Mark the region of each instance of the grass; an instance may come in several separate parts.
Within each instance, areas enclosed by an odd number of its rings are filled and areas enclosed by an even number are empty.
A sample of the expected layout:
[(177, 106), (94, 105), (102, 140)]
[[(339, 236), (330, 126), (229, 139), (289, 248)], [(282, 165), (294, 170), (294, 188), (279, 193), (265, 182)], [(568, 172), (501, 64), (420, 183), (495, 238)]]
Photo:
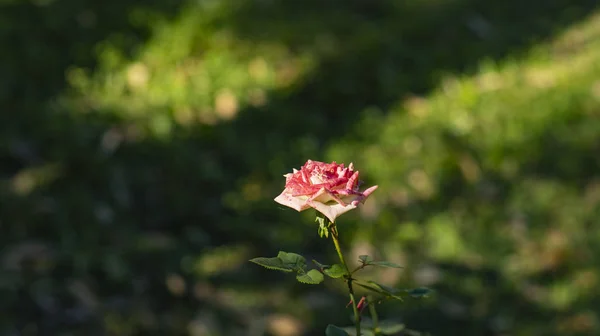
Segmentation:
[[(44, 19), (40, 27), (6, 19), (2, 21), (24, 37), (1, 62), (13, 70), (0, 83), (14, 113), (5, 115), (1, 135), (2, 174), (0, 198), (4, 270), (0, 276), (1, 304), (0, 333), (70, 330), (85, 335), (100, 329), (117, 334), (187, 333), (196, 327), (220, 335), (267, 331), (271, 313), (316, 335), (329, 323), (346, 324), (343, 298), (312, 287), (302, 287), (244, 264), (252, 255), (271, 255), (282, 247), (326, 260), (330, 246), (317, 238), (312, 215), (279, 210), (272, 200), (283, 184), (282, 175), (308, 158), (355, 163), (366, 183), (381, 186), (361, 210), (344, 218), (344, 233), (359, 246), (370, 245), (382, 260), (402, 261), (406, 267), (399, 277), (381, 274), (392, 286), (434, 286), (436, 297), (383, 308), (380, 315), (401, 318), (410, 329), (466, 335), (594, 334), (598, 332), (597, 300), (599, 238), (597, 223), (600, 206), (600, 38), (600, 16), (588, 2), (555, 0), (528, 4), (510, 0), (483, 5), (473, 1), (368, 2), (350, 1), (346, 7), (320, 2), (304, 7), (268, 2), (222, 0), (156, 6), (128, 2), (87, 9), (52, 1), (46, 6), (13, 2), (10, 13), (29, 11)], [(70, 29), (81, 21), (97, 15), (97, 22), (82, 30)]]

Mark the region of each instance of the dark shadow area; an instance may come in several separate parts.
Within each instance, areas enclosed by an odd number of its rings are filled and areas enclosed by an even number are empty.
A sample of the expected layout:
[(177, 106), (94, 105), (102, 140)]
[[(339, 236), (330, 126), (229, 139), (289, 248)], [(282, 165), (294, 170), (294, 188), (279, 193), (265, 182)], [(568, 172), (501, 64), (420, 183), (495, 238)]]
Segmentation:
[[(248, 41), (282, 43), (298, 50), (314, 49), (319, 57), (315, 70), (286, 90), (269, 93), (269, 104), (261, 108), (245, 108), (234, 121), (211, 126), (201, 125), (176, 129), (168, 139), (138, 138), (136, 128), (114, 111), (77, 115), (55, 109), (50, 103), (65, 88), (64, 71), (73, 65), (95, 66), (94, 48), (105, 39), (117, 40), (126, 54), (135, 53), (136, 47), (144, 42), (155, 16), (170, 18), (182, 5), (175, 2), (50, 2), (41, 6), (22, 1), (4, 5), (0, 12), (1, 42), (12, 47), (0, 54), (0, 100), (5, 107), (0, 124), (0, 243), (2, 247), (0, 281), (0, 335), (162, 335), (181, 334), (202, 335), (201, 326), (215, 324), (216, 335), (261, 335), (260, 319), (274, 311), (307, 316), (306, 336), (321, 334), (326, 323), (346, 324), (343, 297), (320, 293), (322, 289), (299, 287), (284, 276), (251, 267), (245, 262), (250, 256), (275, 254), (278, 249), (299, 250), (311, 256), (331, 255), (330, 247), (317, 238), (315, 227), (297, 224), (301, 215), (275, 206), (272, 199), (284, 184), (281, 175), (309, 158), (321, 158), (330, 143), (341, 138), (362, 139), (361, 112), (373, 106), (385, 111), (402, 97), (429, 93), (445, 73), (472, 73), (482, 60), (516, 56), (582, 18), (598, 6), (596, 1), (461, 1), (399, 5), (397, 1), (354, 1), (345, 3), (246, 1), (234, 6), (222, 22), (215, 22)], [(476, 319), (469, 315), (457, 317), (442, 309), (414, 305), (414, 311), (402, 312), (413, 326), (436, 334), (501, 335), (489, 327), (490, 309)], [(448, 264), (443, 270), (457, 283), (465, 275), (486, 279), (485, 286), (502, 285), (486, 299), (489, 305), (502, 300), (502, 309), (532, 314), (538, 324), (552, 315), (541, 307), (522, 300), (522, 294), (491, 271), (489, 275)], [(588, 162), (589, 156), (573, 154), (597, 148), (573, 148), (563, 144), (576, 166)], [(448, 284), (440, 293), (477, 300), (473, 293)], [(295, 303), (308, 295), (319, 294), (331, 302), (324, 303)], [(455, 195), (451, 190), (432, 208), (445, 206)], [(547, 157), (532, 158), (531, 165), (547, 165)], [(223, 271), (213, 273), (210, 262), (220, 260)], [(554, 175), (570, 174), (569, 166)]]
[(39, 113), (40, 105), (64, 89), (66, 69), (74, 66), (93, 67), (97, 59), (99, 43), (111, 39), (126, 56), (135, 53), (137, 46), (144, 42), (157, 18), (168, 19), (177, 13), (183, 2), (178, 0), (162, 1), (49, 1), (8, 0), (0, 4), (0, 42), (4, 47), (0, 57), (0, 72), (2, 76), (0, 83), (0, 99), (4, 110), (22, 113), (32, 111), (34, 116)]

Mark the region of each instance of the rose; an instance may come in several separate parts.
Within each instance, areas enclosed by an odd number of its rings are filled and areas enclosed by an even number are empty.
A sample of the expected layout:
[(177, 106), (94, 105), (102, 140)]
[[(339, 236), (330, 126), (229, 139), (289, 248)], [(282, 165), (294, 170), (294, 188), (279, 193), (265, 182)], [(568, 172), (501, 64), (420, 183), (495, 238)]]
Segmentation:
[(346, 169), (343, 164), (321, 162), (309, 160), (298, 170), (294, 169), (292, 173), (285, 174), (286, 182), (285, 188), (281, 194), (275, 198), (276, 202), (294, 209), (300, 212), (309, 208), (313, 208), (323, 214), (333, 223), (338, 216), (356, 208), (358, 204), (363, 203), (378, 186), (373, 186), (360, 193), (359, 188), (359, 172), (353, 170), (352, 162)]

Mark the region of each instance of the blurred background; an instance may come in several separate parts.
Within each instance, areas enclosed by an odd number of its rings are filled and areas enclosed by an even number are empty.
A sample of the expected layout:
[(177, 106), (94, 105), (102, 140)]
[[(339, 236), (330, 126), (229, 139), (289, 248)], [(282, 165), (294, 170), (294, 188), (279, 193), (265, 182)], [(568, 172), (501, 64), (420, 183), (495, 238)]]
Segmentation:
[(427, 286), (436, 290), (432, 298), (381, 305), (380, 316), (404, 323), (408, 328), (433, 335), (600, 335), (600, 123), (600, 12), (594, 0), (420, 0), (416, 1), (136, 0), (1, 0), (0, 5), (0, 225), (0, 335), (106, 335), (279, 336), (322, 335), (327, 324), (351, 325), (344, 287), (329, 280), (324, 286), (301, 285), (291, 276), (265, 270), (246, 261), (257, 256), (274, 256), (280, 248), (328, 263), (336, 259), (331, 241), (318, 238), (314, 212), (285, 209), (272, 201), (285, 185), (283, 175), (310, 159), (354, 163), (366, 185), (379, 184), (379, 188), (360, 210), (340, 217), (341, 238), (352, 261), (361, 253), (405, 265), (405, 270), (376, 270), (370, 275), (382, 283), (402, 288)]

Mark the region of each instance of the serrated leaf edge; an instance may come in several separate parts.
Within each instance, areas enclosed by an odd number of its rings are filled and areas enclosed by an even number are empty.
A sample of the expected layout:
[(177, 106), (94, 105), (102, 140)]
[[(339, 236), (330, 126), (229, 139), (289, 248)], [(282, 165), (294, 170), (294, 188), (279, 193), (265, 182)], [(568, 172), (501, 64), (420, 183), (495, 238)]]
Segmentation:
[[(257, 259), (272, 259), (270, 258), (262, 257), (259, 257), (251, 259), (249, 261), (254, 263), (265, 268), (272, 270), (276, 270), (285, 272), (289, 272), (287, 273), (294, 271), (294, 269), (290, 268), (284, 268), (280, 267), (272, 266), (265, 265), (258, 262)], [(282, 260), (280, 259), (279, 259), (280, 261)]]

